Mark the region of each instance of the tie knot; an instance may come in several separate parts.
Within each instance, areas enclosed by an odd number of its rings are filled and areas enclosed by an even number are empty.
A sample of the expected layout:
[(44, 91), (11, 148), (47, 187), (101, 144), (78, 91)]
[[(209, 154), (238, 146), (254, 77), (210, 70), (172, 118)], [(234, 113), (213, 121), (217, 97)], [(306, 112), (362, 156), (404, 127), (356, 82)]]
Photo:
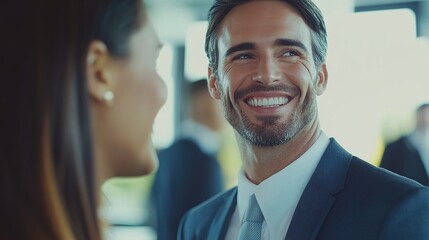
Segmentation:
[(244, 215), (244, 222), (249, 221), (262, 223), (264, 220), (264, 218), (258, 203), (254, 194), (250, 197), (248, 206), (246, 211)]
[(249, 200), (249, 204), (246, 211), (244, 215), (244, 219), (241, 226), (239, 236), (239, 240), (261, 240), (262, 226), (264, 219), (263, 215), (257, 202), (256, 199), (255, 195), (252, 195)]

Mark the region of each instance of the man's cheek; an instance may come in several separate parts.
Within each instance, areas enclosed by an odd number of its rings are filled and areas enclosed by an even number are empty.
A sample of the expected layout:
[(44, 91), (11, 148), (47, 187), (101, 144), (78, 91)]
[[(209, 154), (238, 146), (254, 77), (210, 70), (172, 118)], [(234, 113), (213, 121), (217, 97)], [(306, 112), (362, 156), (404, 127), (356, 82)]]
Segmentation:
[(306, 70), (307, 75), (308, 73), (309, 79), (313, 79), (313, 74), (311, 73), (316, 71), (315, 70), (312, 64), (311, 65), (308, 61), (300, 60), (300, 58), (297, 62), (297, 64), (299, 64), (305, 68)]

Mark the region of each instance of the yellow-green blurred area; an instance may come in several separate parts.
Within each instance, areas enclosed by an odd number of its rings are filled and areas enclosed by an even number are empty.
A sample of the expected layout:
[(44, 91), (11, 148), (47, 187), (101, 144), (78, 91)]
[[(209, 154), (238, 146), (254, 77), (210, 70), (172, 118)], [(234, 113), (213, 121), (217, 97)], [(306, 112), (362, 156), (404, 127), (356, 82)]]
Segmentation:
[[(151, 186), (155, 173), (147, 176), (137, 177), (115, 178), (111, 179), (103, 185), (103, 204), (106, 208), (107, 212), (103, 212), (112, 224), (125, 225), (131, 225), (152, 224), (150, 218), (150, 202), (149, 198)], [(241, 163), (237, 145), (232, 128), (227, 126), (222, 133), (223, 138), (223, 142), (220, 150), (218, 156), (225, 178), (225, 189), (233, 187), (236, 183), (236, 176), (240, 168)]]
[[(333, 137), (351, 153), (373, 164), (378, 165), (385, 145), (411, 130), (414, 125), (414, 113), (417, 106), (424, 102), (429, 102), (429, 1), (381, 1), (359, 0), (355, 1), (337, 0), (314, 1), (322, 7), (328, 29), (328, 49), (327, 66), (329, 74), (327, 91), (318, 100), (320, 121), (322, 129), (329, 137)], [(157, 1), (147, 1), (152, 8), (153, 21), (164, 44), (158, 63), (158, 71), (166, 82), (169, 92), (168, 100), (155, 121), (153, 139), (157, 149), (162, 149), (170, 145), (180, 132), (179, 127), (183, 116), (181, 105), (181, 87), (184, 81), (195, 80), (207, 76), (207, 61), (204, 51), (204, 36), (207, 23), (201, 20), (205, 20), (208, 7), (204, 8), (203, 17), (186, 14), (186, 3), (175, 8), (166, 4), (157, 4)], [(150, 227), (153, 222), (149, 200), (153, 174), (145, 177), (114, 179), (107, 182), (102, 189), (105, 195), (105, 214), (110, 223), (118, 225), (140, 225), (147, 226), (144, 233), (147, 239), (156, 239), (156, 234)], [(225, 178), (225, 190), (235, 185), (241, 162), (233, 130), (228, 125), (224, 130), (221, 150), (218, 155)], [(202, 1), (197, 7), (209, 6), (212, 1)], [(182, 20), (172, 25), (170, 15)], [(134, 239), (130, 237), (122, 239)]]

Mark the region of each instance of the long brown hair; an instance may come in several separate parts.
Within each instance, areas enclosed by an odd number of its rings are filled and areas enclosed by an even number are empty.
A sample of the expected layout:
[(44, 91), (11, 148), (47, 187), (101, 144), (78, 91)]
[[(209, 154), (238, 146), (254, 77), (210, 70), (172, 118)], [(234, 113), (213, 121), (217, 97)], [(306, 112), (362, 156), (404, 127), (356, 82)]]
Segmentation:
[(0, 124), (2, 128), (0, 149), (0, 206), (1, 210), (0, 231), (0, 239), (101, 239), (97, 209), (94, 163), (92, 153), (88, 90), (86, 85), (85, 72), (87, 50), (90, 42), (97, 39), (103, 41), (113, 56), (126, 57), (129, 39), (142, 23), (144, 12), (142, 0), (45, 0), (43, 1), (12, 1), (3, 5), (0, 11), (2, 26), (2, 38), (7, 41), (1, 44), (1, 55), (0, 76), (5, 87), (1, 96), (1, 113)]

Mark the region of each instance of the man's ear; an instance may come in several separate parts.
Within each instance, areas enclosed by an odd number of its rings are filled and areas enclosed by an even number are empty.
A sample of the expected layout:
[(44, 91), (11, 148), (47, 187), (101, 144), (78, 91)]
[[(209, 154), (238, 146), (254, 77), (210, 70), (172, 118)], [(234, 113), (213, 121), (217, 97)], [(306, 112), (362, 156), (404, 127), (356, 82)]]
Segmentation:
[(88, 50), (86, 61), (86, 72), (88, 89), (90, 97), (94, 100), (98, 102), (106, 102), (106, 96), (110, 94), (110, 95), (114, 94), (111, 91), (113, 86), (112, 79), (111, 69), (109, 66), (110, 60), (110, 56), (107, 48), (105, 44), (99, 40), (95, 40), (90, 43)]
[(208, 88), (211, 96), (215, 99), (220, 99), (220, 95), (218, 79), (216, 74), (213, 71), (211, 66), (209, 66), (208, 69)]
[(326, 63), (323, 63), (319, 68), (317, 75), (317, 77), (315, 89), (317, 95), (319, 96), (323, 94), (327, 86), (328, 77), (327, 66), (326, 68)]

